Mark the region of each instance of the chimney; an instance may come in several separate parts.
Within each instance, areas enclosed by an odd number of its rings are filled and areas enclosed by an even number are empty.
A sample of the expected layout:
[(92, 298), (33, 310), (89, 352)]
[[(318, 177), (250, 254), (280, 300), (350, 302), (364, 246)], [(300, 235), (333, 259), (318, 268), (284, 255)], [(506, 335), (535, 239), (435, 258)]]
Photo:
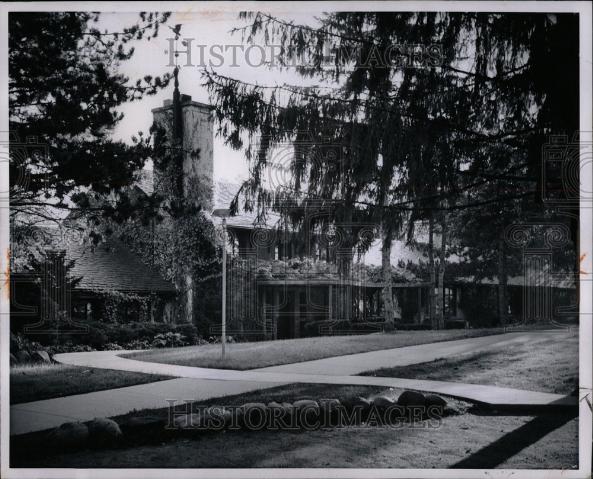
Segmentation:
[[(191, 95), (179, 94), (180, 113), (182, 153), (183, 157), (182, 161), (183, 191), (184, 198), (197, 204), (201, 204), (202, 208), (209, 212), (212, 208), (213, 194), (213, 127), (212, 106), (191, 100)], [(152, 110), (154, 122), (164, 128), (170, 140), (173, 140), (175, 120), (174, 101), (169, 99), (164, 101), (163, 106)], [(155, 166), (155, 177), (159, 176), (162, 172), (157, 171)]]

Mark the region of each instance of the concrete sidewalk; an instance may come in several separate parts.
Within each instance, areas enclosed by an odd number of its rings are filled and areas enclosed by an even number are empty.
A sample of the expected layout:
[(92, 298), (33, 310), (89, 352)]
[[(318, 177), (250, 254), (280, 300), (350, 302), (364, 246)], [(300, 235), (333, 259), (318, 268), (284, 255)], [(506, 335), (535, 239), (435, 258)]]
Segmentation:
[(11, 407), (11, 435), (50, 428), (70, 420), (88, 420), (98, 416), (112, 416), (139, 409), (168, 407), (169, 401), (200, 400), (221, 397), (293, 383), (312, 383), (380, 386), (428, 391), (484, 404), (497, 409), (512, 408), (526, 408), (537, 409), (567, 407), (578, 404), (576, 397), (491, 386), (421, 380), (362, 376), (353, 376), (362, 372), (387, 367), (403, 366), (471, 352), (499, 349), (513, 344), (533, 341), (543, 334), (568, 334), (565, 332), (521, 332), (435, 343), (328, 358), (305, 362), (244, 371), (212, 369), (145, 362), (119, 357), (132, 351), (103, 351), (87, 353), (72, 353), (57, 355), (56, 360), (71, 365), (169, 375), (179, 378), (170, 380), (79, 395), (15, 405)]

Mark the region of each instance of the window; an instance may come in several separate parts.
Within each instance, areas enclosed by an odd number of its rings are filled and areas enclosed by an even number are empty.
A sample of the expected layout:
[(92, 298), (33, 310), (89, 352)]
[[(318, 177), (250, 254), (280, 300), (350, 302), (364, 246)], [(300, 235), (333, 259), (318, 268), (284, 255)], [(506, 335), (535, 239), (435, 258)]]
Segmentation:
[(444, 314), (451, 317), (456, 315), (456, 290), (453, 288), (444, 288), (444, 299), (443, 303), (444, 307)]

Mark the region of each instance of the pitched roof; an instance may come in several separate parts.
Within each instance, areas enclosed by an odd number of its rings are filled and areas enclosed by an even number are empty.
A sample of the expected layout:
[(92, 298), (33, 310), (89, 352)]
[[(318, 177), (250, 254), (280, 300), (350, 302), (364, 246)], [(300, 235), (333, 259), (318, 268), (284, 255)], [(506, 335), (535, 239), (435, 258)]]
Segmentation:
[[(217, 181), (214, 186), (214, 208), (227, 209), (238, 192), (241, 185), (236, 183), (220, 181)], [(407, 244), (403, 241), (394, 239), (393, 243), (391, 257), (391, 263), (395, 265), (399, 260), (410, 261), (417, 263), (423, 258), (423, 254), (420, 248)], [(258, 223), (255, 212), (248, 212), (242, 211), (238, 214), (227, 218), (227, 226), (231, 227), (251, 229), (255, 227)], [(363, 263), (369, 265), (381, 265), (381, 239), (375, 239), (368, 250), (363, 256)], [(274, 212), (267, 212), (265, 226), (271, 228), (276, 227), (281, 218), (279, 214)], [(213, 217), (212, 220), (217, 224), (221, 222), (219, 218)]]
[(70, 273), (75, 277), (82, 277), (81, 281), (77, 284), (76, 289), (90, 291), (102, 291), (111, 290), (123, 292), (148, 293), (175, 293), (176, 289), (172, 283), (162, 278), (158, 273), (142, 263), (136, 255), (120, 242), (114, 239), (110, 239), (106, 242), (96, 246), (73, 244), (68, 245), (66, 252), (67, 259), (76, 261)]
[[(256, 226), (264, 226), (272, 228), (275, 227), (280, 219), (280, 215), (274, 212), (267, 212), (265, 225), (261, 225), (258, 221), (257, 215), (255, 211), (242, 211), (236, 215), (227, 218), (227, 226), (231, 227), (252, 229)], [(214, 185), (213, 204), (213, 209), (228, 209), (232, 201), (242, 185), (236, 183), (221, 181), (216, 181)], [(211, 218), (216, 225), (222, 220), (216, 217)]]

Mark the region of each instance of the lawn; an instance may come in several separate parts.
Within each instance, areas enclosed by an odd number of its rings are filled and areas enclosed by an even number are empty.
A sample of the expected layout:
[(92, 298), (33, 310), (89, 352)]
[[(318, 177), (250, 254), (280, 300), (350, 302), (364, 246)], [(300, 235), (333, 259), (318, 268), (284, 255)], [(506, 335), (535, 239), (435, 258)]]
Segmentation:
[(172, 378), (166, 376), (102, 369), (87, 368), (58, 364), (13, 365), (10, 369), (10, 403), (14, 404), (79, 394), (152, 382)]
[(229, 344), (227, 348), (227, 358), (224, 362), (220, 358), (220, 344), (215, 344), (144, 351), (127, 355), (137, 360), (188, 366), (243, 370), (293, 363), (344, 355), (386, 349), (502, 333), (502, 329), (465, 329), (459, 330), (424, 331), (402, 331), (394, 333), (379, 333), (364, 335), (332, 336)]
[(340, 468), (490, 468), (569, 469), (578, 467), (578, 420), (569, 416), (480, 416), (468, 414), (446, 418), (439, 428), (403, 428), (395, 430), (389, 427), (373, 428), (365, 426), (327, 429), (306, 432), (268, 431), (258, 432), (238, 431), (206, 435), (193, 439), (180, 439), (170, 442), (113, 450), (88, 450), (48, 457), (32, 453), (27, 460), (15, 460), (10, 464), (14, 467), (34, 467), (87, 468), (90, 464), (94, 468), (319, 468), (327, 467)]
[[(113, 449), (88, 450), (48, 455), (43, 432), (12, 438), (10, 463), (14, 467), (51, 467), (84, 468), (91, 464), (96, 468), (237, 468), (275, 467), (400, 468), (447, 468), (451, 467), (474, 468), (575, 468), (578, 462), (578, 421), (570, 415), (524, 416), (502, 416), (485, 414), (463, 402), (448, 399), (461, 414), (445, 417), (437, 428), (422, 424), (397, 428), (362, 425), (318, 429), (314, 431), (231, 431), (199, 434), (196, 438), (175, 438), (167, 440), (147, 435), (135, 444)], [(270, 389), (206, 401), (200, 405), (235, 406), (249, 402), (290, 401), (306, 398), (338, 397), (342, 398), (354, 395), (370, 396), (382, 391), (377, 387), (293, 384)], [(132, 416), (167, 416), (167, 409), (134, 412), (115, 419), (120, 422)], [(389, 390), (386, 394), (397, 395), (400, 391)]]
[(456, 356), (408, 366), (387, 368), (365, 373), (362, 375), (448, 381), (509, 387), (528, 390), (564, 394), (571, 394), (578, 386), (579, 357), (578, 352), (578, 331), (571, 331), (562, 336), (556, 334), (548, 336), (544, 333), (529, 343), (518, 343), (507, 345), (503, 348), (486, 352)]
[[(538, 415), (504, 415), (483, 411), (464, 402), (446, 398), (459, 414), (443, 418), (438, 427), (413, 427), (409, 424), (395, 429), (387, 426), (355, 425), (307, 431), (230, 431), (198, 434), (195, 438), (179, 437), (166, 438), (144, 435), (121, 447), (103, 450), (90, 449), (69, 453), (49, 454), (45, 446), (46, 432), (40, 432), (11, 438), (11, 464), (16, 467), (53, 467), (84, 468), (91, 464), (97, 468), (140, 468), (272, 467), (409, 468), (508, 468), (571, 469), (578, 465), (578, 420), (571, 412)], [(517, 343), (486, 354), (455, 357), (415, 366), (374, 372), (383, 375), (394, 373), (403, 377), (421, 377), (510, 386), (553, 392), (570, 392), (578, 374), (577, 361), (578, 332), (571, 332), (561, 335), (543, 335), (528, 344)], [(238, 406), (247, 402), (294, 401), (298, 399), (343, 398), (355, 395), (371, 396), (380, 393), (396, 396), (402, 391), (363, 386), (342, 386), (318, 384), (292, 384), (228, 397), (211, 399), (194, 405)], [(168, 417), (167, 408), (132, 412), (116, 418), (117, 422), (124, 422), (132, 417), (151, 416)]]

